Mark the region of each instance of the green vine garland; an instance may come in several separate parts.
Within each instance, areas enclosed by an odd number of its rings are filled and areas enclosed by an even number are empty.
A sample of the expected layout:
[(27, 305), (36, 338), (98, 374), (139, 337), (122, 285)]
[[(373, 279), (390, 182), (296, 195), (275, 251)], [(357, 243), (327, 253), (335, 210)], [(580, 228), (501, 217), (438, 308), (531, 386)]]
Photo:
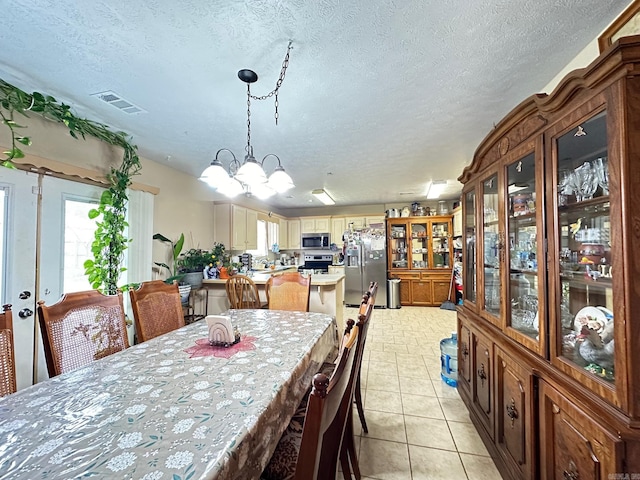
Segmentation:
[(137, 146), (130, 144), (125, 132), (112, 132), (107, 125), (76, 117), (64, 103), (58, 104), (55, 98), (36, 92), (29, 94), (0, 79), (0, 116), (2, 123), (10, 129), (12, 141), (11, 149), (4, 152), (5, 158), (0, 160), (2, 167), (15, 168), (13, 161), (25, 157), (20, 145), (31, 145), (30, 137), (20, 135), (20, 129), (26, 128), (13, 120), (16, 112), (26, 117), (28, 111), (35, 112), (48, 119), (64, 123), (72, 137), (79, 139), (78, 135), (84, 139), (88, 135), (124, 150), (122, 163), (117, 169), (113, 167), (107, 175), (109, 187), (101, 196), (98, 208), (89, 211), (89, 217), (95, 219), (102, 215), (101, 220), (96, 223), (97, 226), (91, 248), (94, 259), (84, 262), (85, 272), (93, 288), (102, 290), (105, 294), (116, 294), (119, 276), (127, 268), (121, 267), (124, 253), (130, 240), (125, 237), (127, 196), (127, 189), (131, 183), (131, 177), (139, 173), (141, 166), (137, 153)]

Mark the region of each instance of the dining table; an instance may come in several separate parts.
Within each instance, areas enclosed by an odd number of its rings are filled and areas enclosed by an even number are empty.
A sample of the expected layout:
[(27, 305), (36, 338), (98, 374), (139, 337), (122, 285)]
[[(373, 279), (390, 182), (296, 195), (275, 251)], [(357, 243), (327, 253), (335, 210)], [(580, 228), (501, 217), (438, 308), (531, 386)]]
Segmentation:
[(330, 314), (248, 309), (223, 311), (240, 333), (240, 342), (229, 347), (209, 345), (207, 321), (202, 320), (134, 346), (75, 370), (34, 385), (0, 399), (0, 478), (27, 479), (117, 478), (150, 480), (223, 479), (258, 479), (276, 447), (279, 439), (323, 362), (336, 352), (337, 334), (335, 320)]

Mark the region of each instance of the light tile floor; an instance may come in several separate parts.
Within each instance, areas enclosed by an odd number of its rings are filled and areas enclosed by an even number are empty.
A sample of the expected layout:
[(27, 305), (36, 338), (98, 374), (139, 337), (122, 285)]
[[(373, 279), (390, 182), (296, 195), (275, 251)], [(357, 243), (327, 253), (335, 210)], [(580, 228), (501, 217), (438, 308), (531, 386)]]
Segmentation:
[[(418, 307), (403, 307), (399, 309), (375, 309), (372, 315), (362, 367), (362, 381), (365, 415), (369, 431), (367, 435), (363, 432), (356, 414), (354, 420), (360, 468), (364, 480), (450, 480), (501, 479), (500, 475), (469, 418), (467, 410), (455, 389), (443, 382), (440, 377), (440, 340), (449, 336), (456, 328), (456, 312), (438, 308)], [(345, 318), (356, 318), (357, 309), (345, 307)]]

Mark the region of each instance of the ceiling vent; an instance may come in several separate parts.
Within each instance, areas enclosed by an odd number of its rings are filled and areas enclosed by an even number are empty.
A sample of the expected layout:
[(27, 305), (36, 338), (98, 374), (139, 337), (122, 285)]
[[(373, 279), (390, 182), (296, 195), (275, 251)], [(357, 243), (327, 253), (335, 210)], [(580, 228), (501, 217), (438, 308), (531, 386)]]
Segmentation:
[(115, 107), (128, 114), (147, 113), (146, 111), (130, 102), (124, 99), (113, 91), (105, 91), (102, 92), (91, 94), (91, 96), (95, 97)]

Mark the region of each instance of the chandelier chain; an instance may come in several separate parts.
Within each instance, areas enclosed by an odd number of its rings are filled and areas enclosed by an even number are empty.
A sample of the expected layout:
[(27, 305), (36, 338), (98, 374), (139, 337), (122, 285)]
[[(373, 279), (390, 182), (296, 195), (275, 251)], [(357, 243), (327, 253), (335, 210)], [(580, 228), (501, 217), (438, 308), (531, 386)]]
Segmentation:
[(265, 95), (259, 96), (251, 95), (249, 91), (248, 95), (255, 100), (264, 100), (269, 98), (275, 95), (275, 112), (274, 116), (276, 125), (278, 124), (278, 120), (279, 116), (278, 108), (279, 104), (278, 99), (278, 92), (284, 80), (289, 63), (290, 52), (292, 48), (292, 41), (289, 41), (286, 54), (284, 60), (282, 64), (280, 75), (276, 83), (275, 89)]
[(251, 84), (247, 83), (247, 144), (245, 148), (247, 155), (249, 155), (251, 147), (250, 148), (251, 132), (251, 122), (250, 118), (251, 114), (250, 110), (251, 104), (251, 98), (252, 98), (250, 90), (250, 85)]

